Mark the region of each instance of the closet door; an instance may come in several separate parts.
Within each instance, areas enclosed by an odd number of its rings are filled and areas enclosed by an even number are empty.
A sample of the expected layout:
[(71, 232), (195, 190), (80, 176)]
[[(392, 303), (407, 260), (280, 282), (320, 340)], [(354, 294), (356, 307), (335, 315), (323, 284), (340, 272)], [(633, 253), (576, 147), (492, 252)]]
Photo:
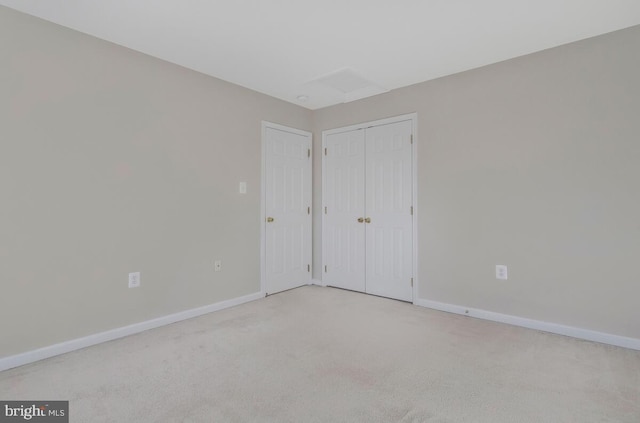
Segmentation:
[(412, 124), (410, 120), (366, 128), (366, 219), (366, 293), (412, 302), (413, 233), (412, 226)]
[(365, 225), (364, 221), (365, 205), (365, 159), (364, 155), (365, 133), (363, 129), (327, 135), (324, 140), (325, 154), (324, 158), (325, 172), (323, 198), (324, 196), (324, 218), (323, 257), (324, 265), (323, 282), (328, 285), (363, 292), (365, 291)]

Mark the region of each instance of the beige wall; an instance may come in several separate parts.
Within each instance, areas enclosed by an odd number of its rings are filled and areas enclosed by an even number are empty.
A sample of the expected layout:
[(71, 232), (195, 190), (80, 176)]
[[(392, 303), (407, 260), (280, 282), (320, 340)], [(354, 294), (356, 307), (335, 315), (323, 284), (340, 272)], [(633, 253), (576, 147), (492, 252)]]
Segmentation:
[[(262, 119), (309, 130), (312, 112), (269, 97), (4, 8), (0, 7), (0, 268), (0, 353), (1, 357), (259, 291), (261, 124)], [(133, 271), (142, 271), (142, 288), (127, 289), (127, 274)], [(238, 195), (238, 181), (248, 181), (248, 195)], [(224, 271), (213, 273), (213, 260), (222, 259)]]
[[(315, 159), (315, 211), (319, 215), (321, 204), (321, 130), (412, 112), (418, 112), (418, 166), (419, 294), (420, 298), (636, 338), (640, 338), (640, 58), (640, 27), (636, 27), (406, 88), (356, 102), (325, 108), (314, 113)], [(321, 237), (320, 221), (314, 225), (315, 268), (319, 270)], [(509, 266), (509, 281), (495, 280), (495, 263)]]
[[(259, 291), (260, 124), (263, 119), (315, 132), (314, 267), (320, 267), (321, 130), (418, 111), (419, 292), (421, 298), (639, 338), (640, 258), (640, 121), (637, 117), (640, 106), (640, 26), (355, 102), (313, 112), (70, 30), (0, 7), (0, 193), (0, 357), (1, 357)], [(127, 289), (127, 273), (142, 271), (142, 288)], [(494, 264), (508, 264), (510, 281), (495, 281)], [(248, 181), (248, 195), (237, 194), (238, 181)], [(223, 260), (223, 272), (213, 273), (214, 259)]]

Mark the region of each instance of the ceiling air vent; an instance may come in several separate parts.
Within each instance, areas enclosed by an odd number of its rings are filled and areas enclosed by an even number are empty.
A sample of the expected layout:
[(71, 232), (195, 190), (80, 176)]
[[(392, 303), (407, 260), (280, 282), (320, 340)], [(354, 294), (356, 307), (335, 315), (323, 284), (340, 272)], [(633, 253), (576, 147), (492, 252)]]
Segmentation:
[(351, 69), (345, 68), (318, 78), (314, 81), (320, 84), (341, 92), (344, 96), (344, 103), (375, 95), (389, 91), (361, 76)]

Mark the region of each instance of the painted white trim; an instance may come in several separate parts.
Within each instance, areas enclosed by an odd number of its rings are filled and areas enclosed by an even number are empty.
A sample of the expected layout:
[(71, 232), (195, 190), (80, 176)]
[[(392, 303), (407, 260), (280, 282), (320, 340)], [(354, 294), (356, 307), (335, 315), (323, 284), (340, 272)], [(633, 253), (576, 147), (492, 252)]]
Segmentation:
[(322, 131), (323, 135), (329, 135), (361, 129), (365, 129), (371, 126), (379, 126), (392, 123), (395, 123), (408, 120), (417, 121), (417, 112), (412, 112), (414, 113), (405, 114), (377, 120), (365, 122), (360, 123), (348, 126), (325, 130)]
[(0, 358), (0, 371), (6, 370), (52, 357), (134, 334), (189, 319), (249, 302), (264, 298), (264, 294), (260, 292), (184, 311), (138, 323), (79, 338), (4, 358)]
[(317, 279), (313, 279), (310, 281), (310, 285), (315, 285), (325, 287), (328, 286), (322, 282), (324, 281)]
[(418, 186), (418, 168), (417, 164), (418, 152), (418, 136), (417, 119), (418, 121), (417, 113), (413, 113), (405, 116), (410, 117), (412, 122), (412, 132), (413, 136), (412, 153), (412, 185), (413, 189), (412, 194), (412, 203), (413, 207), (412, 226), (413, 231), (412, 235), (413, 243), (413, 304), (419, 298), (418, 285), (419, 287), (418, 268)]
[[(260, 231), (260, 292), (266, 296), (266, 214), (265, 210), (266, 192), (266, 151), (265, 147), (266, 137), (266, 130), (269, 128), (304, 136), (309, 138), (310, 146), (311, 179), (313, 176), (313, 136), (312, 132), (289, 127), (282, 125), (266, 121), (262, 121), (261, 128), (261, 185), (260, 208), (260, 220), (261, 224)], [(311, 180), (311, 229), (311, 244), (309, 263), (313, 264), (313, 181)], [(313, 278), (310, 274), (309, 279)]]
[(632, 338), (600, 332), (526, 318), (456, 305), (422, 299), (418, 299), (415, 304), (423, 307), (472, 317), (487, 320), (553, 333), (590, 341), (637, 350), (640, 350), (640, 339)]
[[(326, 177), (326, 161), (324, 153), (326, 146), (326, 139), (327, 131), (322, 131), (322, 142), (320, 154), (321, 160), (321, 195), (320, 204), (321, 226), (321, 245), (320, 252), (321, 250), (320, 265), (320, 277), (321, 281), (324, 281), (326, 249), (326, 234), (325, 230), (326, 226), (326, 216), (324, 211), (326, 195), (326, 185), (325, 181)], [(322, 282), (324, 287), (327, 285)]]
[(262, 120), (261, 129), (261, 183), (260, 206), (260, 286), (260, 290), (262, 294), (266, 295), (266, 230), (265, 223), (266, 215), (265, 208), (266, 186), (266, 152), (265, 148), (266, 130), (270, 123)]
[[(322, 195), (321, 214), (322, 218), (321, 223), (322, 242), (321, 265), (321, 275), (324, 276), (325, 253), (325, 227), (324, 200), (326, 197), (325, 192), (326, 162), (325, 157), (322, 153), (326, 147), (326, 137), (329, 135), (363, 129), (373, 126), (378, 126), (410, 120), (412, 123), (412, 133), (413, 137), (412, 152), (412, 193), (413, 215), (412, 219), (413, 255), (413, 301), (414, 305), (418, 299), (418, 288), (419, 284), (418, 275), (418, 189), (417, 159), (418, 155), (417, 149), (418, 141), (417, 123), (418, 119), (417, 112), (356, 124), (344, 127), (336, 128), (322, 131), (322, 148), (321, 152), (322, 174)], [(324, 284), (321, 286), (328, 286)]]

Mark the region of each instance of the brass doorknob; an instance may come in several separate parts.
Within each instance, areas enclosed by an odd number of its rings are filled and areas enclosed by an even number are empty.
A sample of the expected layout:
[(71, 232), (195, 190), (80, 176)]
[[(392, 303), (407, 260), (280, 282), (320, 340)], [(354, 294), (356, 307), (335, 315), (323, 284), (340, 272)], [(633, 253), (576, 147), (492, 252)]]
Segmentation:
[(267, 223), (268, 221), (269, 223), (274, 221), (274, 218), (272, 217), (267, 217), (266, 219)]
[(366, 223), (371, 223), (371, 218), (368, 217), (364, 219)]
[(364, 222), (364, 218), (361, 217), (356, 220), (360, 223), (363, 223)]

